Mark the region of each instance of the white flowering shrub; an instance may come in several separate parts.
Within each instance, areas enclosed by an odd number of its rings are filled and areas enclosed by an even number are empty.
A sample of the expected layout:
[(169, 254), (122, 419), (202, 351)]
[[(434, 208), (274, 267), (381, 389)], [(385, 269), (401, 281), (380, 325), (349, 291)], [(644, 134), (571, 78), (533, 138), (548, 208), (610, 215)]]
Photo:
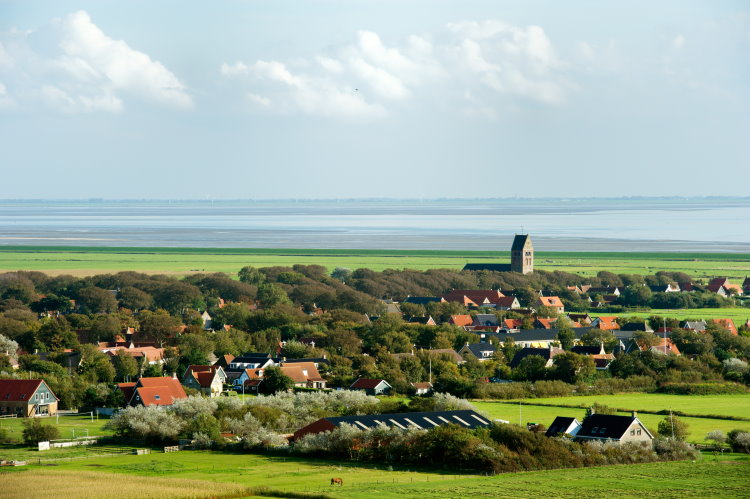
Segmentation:
[(107, 423), (107, 427), (113, 430), (118, 435), (159, 441), (173, 439), (177, 437), (185, 424), (181, 419), (171, 412), (156, 406), (147, 407), (143, 406), (129, 407), (119, 412)]
[(169, 410), (185, 421), (193, 419), (201, 414), (213, 415), (217, 409), (218, 405), (216, 401), (210, 398), (201, 396), (191, 396), (187, 398), (176, 400)]
[(474, 406), (467, 400), (459, 398), (447, 393), (435, 393), (432, 397), (434, 401), (434, 410), (437, 411), (466, 410), (476, 410)]

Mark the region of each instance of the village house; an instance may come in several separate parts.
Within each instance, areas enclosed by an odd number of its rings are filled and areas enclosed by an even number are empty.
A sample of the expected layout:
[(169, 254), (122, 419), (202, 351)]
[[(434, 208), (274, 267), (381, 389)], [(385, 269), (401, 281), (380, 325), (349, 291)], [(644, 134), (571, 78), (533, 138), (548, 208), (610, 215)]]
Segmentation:
[(220, 396), (223, 391), (223, 387), (227, 377), (223, 368), (215, 365), (190, 365), (184, 374), (182, 380), (183, 385), (200, 391), (204, 394), (213, 397)]
[(322, 378), (314, 362), (298, 361), (287, 361), (281, 363), (281, 369), (283, 373), (291, 378), (295, 381), (295, 386), (299, 386), (309, 388), (322, 389), (326, 389), (326, 380)]
[(428, 430), (435, 427), (447, 425), (454, 425), (464, 428), (472, 429), (479, 428), (487, 428), (491, 426), (491, 422), (474, 411), (470, 410), (418, 412), (334, 417), (322, 418), (296, 431), (293, 436), (294, 441), (298, 440), (307, 434), (315, 434), (333, 430), (343, 424), (348, 424), (363, 430), (380, 427), (398, 428), (403, 430), (412, 429)]
[(564, 314), (564, 305), (560, 298), (556, 296), (540, 296), (537, 303), (538, 305), (550, 308), (555, 310), (559, 314)]
[(583, 421), (580, 428), (576, 434), (575, 439), (579, 441), (589, 441), (594, 440), (615, 442), (619, 443), (632, 442), (651, 442), (654, 437), (645, 426), (638, 418), (636, 412), (633, 412), (632, 416), (628, 416), (597, 414), (592, 414)]
[(499, 320), (497, 316), (493, 314), (477, 314), (474, 318), (472, 325), (475, 326), (490, 326), (495, 327), (499, 326)]
[(727, 330), (734, 335), (738, 335), (738, 331), (732, 319), (726, 318), (720, 318), (718, 319), (712, 319), (712, 322)]
[(725, 277), (718, 277), (720, 278), (715, 278), (710, 281), (706, 288), (710, 292), (716, 293), (722, 296), (729, 296), (730, 294), (743, 295), (743, 290), (741, 286), (731, 283), (729, 279)]
[(682, 326), (683, 329), (691, 330), (697, 332), (704, 332), (707, 326), (707, 322), (704, 320), (697, 321), (685, 321)]
[(469, 344), (468, 342), (457, 352), (464, 358), (468, 355), (472, 355), (481, 361), (484, 361), (492, 359), (496, 350), (495, 346), (490, 343), (477, 343)]
[(615, 286), (613, 287), (608, 286), (606, 287), (589, 287), (586, 292), (589, 296), (593, 296), (597, 295), (618, 297), (622, 294), (619, 288)]
[(226, 371), (241, 371), (245, 369), (255, 369), (268, 367), (277, 365), (283, 359), (276, 357), (272, 357), (271, 354), (257, 353), (247, 353), (232, 359)]
[(425, 305), (429, 303), (444, 303), (446, 302), (443, 298), (439, 297), (426, 297), (408, 296), (404, 299), (404, 303), (410, 303), (418, 305)]
[(656, 292), (673, 293), (681, 291), (679, 284), (675, 283), (670, 283), (665, 285), (649, 286), (649, 287), (652, 292)]
[(125, 395), (129, 391), (122, 388), (128, 388), (132, 389), (132, 395), (130, 399), (127, 399), (127, 405), (134, 406), (172, 406), (176, 400), (188, 398), (176, 375), (172, 377), (143, 377), (131, 385), (130, 383), (122, 383), (118, 384)]
[(604, 330), (616, 330), (620, 327), (617, 321), (617, 317), (611, 316), (606, 317), (602, 316), (600, 317), (595, 317), (591, 322), (592, 327)]
[(607, 353), (604, 348), (604, 344), (602, 343), (598, 346), (592, 346), (576, 345), (571, 348), (571, 352), (582, 355), (586, 355), (594, 361), (597, 370), (604, 370), (608, 369), (611, 362), (615, 359), (615, 355), (612, 353)]
[(58, 399), (43, 379), (5, 379), (0, 381), (0, 416), (35, 417), (53, 415), (57, 413)]
[(362, 390), (368, 395), (388, 395), (392, 389), (391, 385), (383, 379), (375, 379), (359, 378), (350, 386), (349, 390)]

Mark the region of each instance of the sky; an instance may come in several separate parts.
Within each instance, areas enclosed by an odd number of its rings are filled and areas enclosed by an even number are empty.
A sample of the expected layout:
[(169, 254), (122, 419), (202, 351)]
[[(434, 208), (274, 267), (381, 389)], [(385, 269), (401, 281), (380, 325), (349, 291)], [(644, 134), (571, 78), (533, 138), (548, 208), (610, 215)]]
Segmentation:
[(750, 1), (443, 1), (357, 1), (138, 1), (0, 0), (0, 199), (120, 199), (405, 198), (687, 196), (747, 196), (750, 177)]

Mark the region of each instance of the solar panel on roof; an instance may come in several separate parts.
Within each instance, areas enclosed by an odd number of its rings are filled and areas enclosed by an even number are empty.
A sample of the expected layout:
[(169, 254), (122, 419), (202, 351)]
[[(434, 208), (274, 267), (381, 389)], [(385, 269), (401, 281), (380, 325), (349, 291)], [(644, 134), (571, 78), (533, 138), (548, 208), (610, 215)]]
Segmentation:
[(452, 417), (464, 425), (468, 427), (470, 427), (470, 424), (465, 421), (459, 417), (455, 415)]
[(389, 419), (390, 422), (402, 429), (408, 429), (402, 425), (395, 420), (393, 419)]

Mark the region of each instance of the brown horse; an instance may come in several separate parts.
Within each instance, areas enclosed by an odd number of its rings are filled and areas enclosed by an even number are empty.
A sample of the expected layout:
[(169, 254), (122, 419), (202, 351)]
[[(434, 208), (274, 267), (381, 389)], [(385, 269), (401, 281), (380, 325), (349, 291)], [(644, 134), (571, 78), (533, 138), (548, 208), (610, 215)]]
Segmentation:
[(331, 478), (331, 485), (338, 485), (343, 486), (343, 479), (341, 478)]

